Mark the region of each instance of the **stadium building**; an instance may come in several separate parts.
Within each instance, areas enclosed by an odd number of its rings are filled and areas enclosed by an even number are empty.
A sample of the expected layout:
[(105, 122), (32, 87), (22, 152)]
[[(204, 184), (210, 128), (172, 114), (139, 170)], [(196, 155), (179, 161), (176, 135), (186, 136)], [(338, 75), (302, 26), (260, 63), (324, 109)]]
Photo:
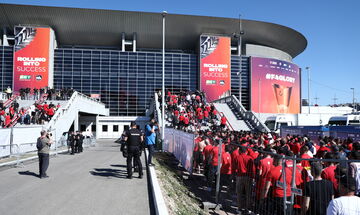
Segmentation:
[[(110, 112), (109, 122), (116, 122), (122, 119), (145, 116), (155, 91), (162, 88), (162, 41), (163, 15), (159, 13), (54, 7), (5, 4), (0, 4), (1, 9), (0, 20), (1, 31), (0, 58), (0, 89), (10, 86), (16, 89), (16, 84), (31, 83), (20, 79), (42, 81), (46, 78), (41, 75), (25, 75), (20, 72), (29, 72), (18, 67), (18, 63), (30, 65), (43, 63), (37, 54), (30, 58), (20, 54), (26, 40), (41, 34), (36, 29), (50, 28), (46, 47), (48, 51), (46, 56), (48, 60), (46, 77), (47, 85), (56, 89), (71, 88), (88, 95), (99, 96), (101, 101), (105, 103)], [(302, 34), (290, 28), (276, 24), (258, 21), (213, 17), (167, 14), (165, 28), (165, 87), (171, 91), (205, 89), (205, 85), (215, 88), (218, 83), (229, 87), (227, 94), (235, 95), (246, 109), (264, 113), (281, 112), (297, 113), (300, 109), (301, 88), (300, 69), (291, 61), (307, 47), (307, 40)], [(228, 54), (229, 65), (223, 67), (229, 70), (229, 83), (219, 80), (206, 80), (202, 83), (205, 65), (216, 66), (209, 71), (219, 69), (224, 63), (215, 62), (203, 64), (203, 52), (205, 43), (216, 46), (223, 43), (221, 38), (226, 38), (225, 50)], [(260, 89), (267, 91), (266, 84), (274, 91), (278, 106), (276, 110), (261, 110), (261, 107), (268, 104)], [(260, 73), (254, 64), (266, 70), (278, 70), (279, 74), (275, 72), (265, 72), (266, 80), (262, 80), (255, 75)], [(266, 83), (272, 80), (282, 81), (296, 85), (283, 87), (277, 83)], [(295, 73), (295, 77), (280, 74), (283, 72)], [(285, 92), (287, 99), (277, 98)], [(214, 50), (207, 50), (209, 56)]]

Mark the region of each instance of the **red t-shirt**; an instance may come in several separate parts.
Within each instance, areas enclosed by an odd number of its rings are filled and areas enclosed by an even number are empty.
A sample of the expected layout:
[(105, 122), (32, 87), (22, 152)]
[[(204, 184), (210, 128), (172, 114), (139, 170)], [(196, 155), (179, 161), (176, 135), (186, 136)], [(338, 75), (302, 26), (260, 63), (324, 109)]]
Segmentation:
[(176, 117), (179, 115), (179, 111), (177, 110), (176, 111), (175, 109), (174, 114)]
[(217, 115), (217, 110), (215, 108), (212, 113), (214, 114), (212, 115)]
[(0, 113), (0, 115), (5, 115), (5, 111), (3, 110), (1, 110)]
[[(276, 197), (282, 197), (284, 196), (284, 192), (283, 188), (277, 186), (277, 181), (283, 182), (282, 167), (283, 166), (276, 166), (271, 169), (268, 173), (267, 178), (266, 176), (266, 181), (270, 181), (272, 186), (273, 186), (273, 196)], [(292, 172), (292, 167), (287, 167), (285, 168), (286, 180), (286, 188), (287, 186), (286, 192), (286, 196), (291, 196), (291, 192)], [(297, 172), (296, 170), (295, 179), (295, 184), (298, 185), (301, 183), (301, 175), (298, 170)]]
[(226, 125), (226, 122), (227, 120), (225, 116), (221, 117), (221, 123), (222, 125)]
[(206, 109), (203, 113), (204, 113), (204, 117), (207, 118), (209, 117), (209, 113)]
[(246, 176), (250, 174), (249, 170), (251, 170), (250, 167), (250, 163), (251, 157), (244, 153), (239, 153), (239, 154), (236, 159), (237, 167), (237, 175), (240, 176)]
[(182, 115), (179, 116), (179, 121), (182, 121), (186, 118)]
[(335, 171), (336, 167), (337, 166), (334, 165), (330, 166), (326, 168), (322, 171), (321, 176), (322, 178), (330, 181), (333, 183), (334, 190), (336, 191), (338, 187), (338, 183), (335, 177)]
[(212, 159), (212, 163), (210, 163), (214, 166), (218, 166), (218, 156), (219, 148), (218, 146), (214, 146), (211, 151), (210, 154), (211, 152)]
[(229, 152), (226, 152), (222, 154), (222, 162), (221, 171), (220, 169), (221, 174), (226, 174), (230, 175), (232, 172), (232, 161), (231, 156)]
[(52, 108), (48, 109), (47, 113), (49, 116), (53, 116), (54, 114), (54, 110), (55, 109)]
[(183, 119), (184, 123), (184, 124), (188, 125), (189, 123), (189, 118), (188, 117), (184, 117), (184, 121)]
[(5, 125), (8, 126), (11, 122), (11, 120), (10, 115), (6, 115), (5, 118)]
[[(303, 168), (308, 167), (310, 167), (310, 164), (308, 160), (303, 160), (302, 159), (301, 164)], [(308, 159), (312, 158), (306, 153), (305, 153), (301, 155), (301, 158)]]
[(205, 159), (208, 159), (210, 156), (211, 151), (213, 147), (213, 146), (209, 144), (210, 145), (206, 145), (203, 150), (203, 153), (205, 157)]

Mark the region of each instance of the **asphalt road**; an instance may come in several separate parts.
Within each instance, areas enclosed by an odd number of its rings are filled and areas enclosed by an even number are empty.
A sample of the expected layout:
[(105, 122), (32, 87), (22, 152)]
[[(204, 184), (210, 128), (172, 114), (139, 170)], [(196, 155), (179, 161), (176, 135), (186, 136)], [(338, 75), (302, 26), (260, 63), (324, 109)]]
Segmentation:
[[(97, 147), (90, 148), (86, 148), (83, 153), (74, 155), (65, 154), (50, 158), (50, 164), (47, 174), (51, 177), (43, 179), (38, 178), (38, 162), (29, 163), (22, 168), (13, 168), (0, 171), (0, 215), (33, 215), (57, 215), (104, 214), (110, 215), (115, 214), (131, 215), (152, 214), (149, 196), (146, 170), (144, 169), (144, 179), (137, 179), (138, 173), (133, 174), (135, 177), (131, 180), (126, 178), (126, 161), (120, 153), (118, 144), (109, 140), (105, 141), (98, 141)], [(141, 159), (144, 161), (144, 154)]]

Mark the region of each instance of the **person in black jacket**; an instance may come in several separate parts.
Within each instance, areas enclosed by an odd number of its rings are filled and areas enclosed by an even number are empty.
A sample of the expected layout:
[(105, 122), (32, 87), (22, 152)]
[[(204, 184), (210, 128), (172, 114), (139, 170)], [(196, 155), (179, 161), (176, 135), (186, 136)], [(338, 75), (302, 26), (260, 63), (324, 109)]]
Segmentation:
[(142, 164), (140, 158), (141, 154), (143, 138), (142, 134), (140, 130), (135, 127), (137, 127), (135, 122), (131, 122), (130, 127), (131, 125), (131, 129), (126, 132), (124, 140), (125, 140), (127, 148), (127, 174), (128, 174), (127, 178), (131, 179), (132, 177), (132, 160), (134, 157), (135, 161), (135, 165), (138, 166), (139, 178), (142, 178), (143, 176)]
[(74, 155), (75, 151), (75, 137), (73, 131), (71, 131), (70, 133), (69, 131), (67, 142), (68, 142), (68, 146), (70, 146), (71, 150), (71, 154)]

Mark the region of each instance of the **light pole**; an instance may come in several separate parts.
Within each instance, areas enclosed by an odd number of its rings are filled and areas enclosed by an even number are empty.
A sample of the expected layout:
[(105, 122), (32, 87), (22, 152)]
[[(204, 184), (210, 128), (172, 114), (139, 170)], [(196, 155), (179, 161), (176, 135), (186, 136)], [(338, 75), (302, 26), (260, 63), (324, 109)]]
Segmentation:
[(354, 88), (350, 88), (353, 92), (353, 103), (352, 101), (353, 105), (353, 112), (355, 112), (355, 89)]
[(241, 90), (242, 84), (241, 82), (242, 68), (242, 36), (245, 33), (242, 30), (242, 25), (241, 14), (239, 14), (239, 30), (238, 45), (238, 49), (239, 61), (240, 67), (238, 75), (239, 75), (239, 101), (241, 105), (242, 99), (242, 88)]
[(310, 67), (306, 67), (306, 68), (308, 75), (308, 114), (310, 114), (310, 102), (311, 104), (310, 99)]
[(162, 141), (164, 144), (164, 140), (165, 122), (165, 20), (167, 13), (168, 12), (164, 11), (162, 13), (162, 133)]

